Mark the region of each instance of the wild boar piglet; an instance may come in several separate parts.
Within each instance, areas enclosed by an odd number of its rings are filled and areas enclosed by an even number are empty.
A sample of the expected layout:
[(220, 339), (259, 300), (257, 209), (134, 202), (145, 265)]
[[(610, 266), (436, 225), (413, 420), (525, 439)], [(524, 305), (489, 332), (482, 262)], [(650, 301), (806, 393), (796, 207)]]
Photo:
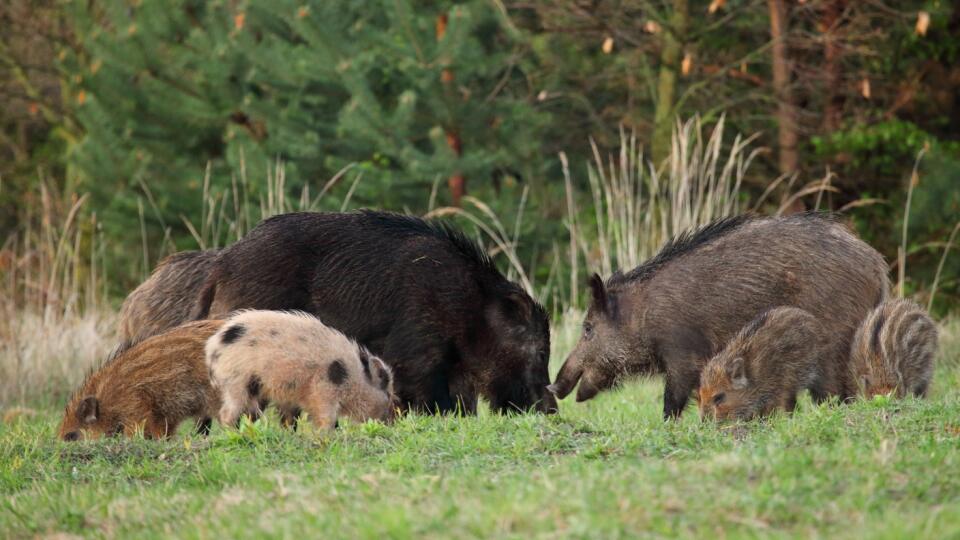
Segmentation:
[(710, 417), (719, 420), (747, 420), (768, 415), (775, 410), (791, 411), (795, 408), (797, 393), (812, 386), (825, 374), (819, 363), (823, 360), (821, 353), (825, 329), (811, 314), (798, 308), (778, 307), (763, 313), (746, 326), (716, 355), (708, 361), (701, 373), (698, 399), (701, 418)]
[(860, 393), (866, 397), (892, 393), (901, 398), (910, 395), (925, 397), (933, 374), (938, 341), (938, 332), (936, 324), (920, 306), (910, 300), (894, 299), (881, 304), (866, 317), (855, 335), (851, 349), (851, 376), (857, 382)]
[(371, 418), (389, 423), (396, 414), (392, 370), (381, 360), (349, 338), (308, 313), (258, 310), (240, 312), (227, 320), (220, 331), (209, 339), (206, 345), (206, 358), (213, 386), (221, 392), (222, 404), (218, 417), (223, 425), (235, 425), (243, 414), (256, 418), (269, 403), (276, 405), (285, 424), (292, 424), (301, 412), (306, 412), (313, 423), (321, 428), (334, 428), (342, 415), (360, 423)]
[(198, 418), (198, 432), (209, 433), (211, 420), (220, 410), (219, 393), (212, 388), (204, 357), (204, 348), (208, 338), (220, 328), (222, 321), (209, 320), (189, 323), (143, 341), (109, 359), (86, 379), (68, 402), (58, 434), (62, 440), (94, 439), (107, 435), (132, 435), (140, 429), (147, 438), (164, 438), (172, 434), (185, 418)]

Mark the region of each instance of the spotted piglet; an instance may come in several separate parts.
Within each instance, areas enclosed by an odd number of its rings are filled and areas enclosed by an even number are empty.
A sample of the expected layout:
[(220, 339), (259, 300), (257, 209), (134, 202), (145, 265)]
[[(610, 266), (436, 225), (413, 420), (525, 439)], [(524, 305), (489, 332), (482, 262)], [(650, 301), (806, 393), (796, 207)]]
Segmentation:
[(301, 412), (305, 412), (316, 426), (327, 429), (336, 427), (340, 415), (362, 423), (369, 418), (390, 422), (395, 412), (392, 372), (386, 364), (340, 332), (324, 324), (314, 316), (301, 312), (251, 310), (239, 312), (227, 320), (218, 332), (206, 342), (206, 359), (213, 387), (221, 391), (222, 403), (218, 418), (223, 425), (235, 425), (244, 413), (256, 419), (269, 402), (276, 405), (285, 425), (292, 425)]

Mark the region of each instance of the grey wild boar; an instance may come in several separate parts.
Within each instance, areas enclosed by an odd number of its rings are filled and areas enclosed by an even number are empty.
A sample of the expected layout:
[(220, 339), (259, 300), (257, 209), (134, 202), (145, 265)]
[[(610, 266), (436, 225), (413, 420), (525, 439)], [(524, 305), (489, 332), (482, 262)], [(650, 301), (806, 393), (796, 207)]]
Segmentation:
[(121, 341), (118, 351), (122, 351), (139, 342), (191, 320), (191, 314), (196, 298), (205, 282), (219, 250), (212, 249), (201, 251), (189, 251), (177, 253), (164, 258), (153, 271), (150, 277), (129, 294), (123, 303), (120, 313), (119, 332)]
[(311, 421), (320, 428), (336, 427), (338, 417), (344, 416), (360, 422), (372, 419), (390, 422), (395, 415), (395, 401), (392, 372), (386, 364), (340, 332), (324, 324), (314, 316), (301, 312), (261, 311), (242, 311), (227, 320), (219, 332), (208, 340), (205, 350), (212, 385), (221, 392), (222, 404), (219, 414), (219, 421), (225, 425), (234, 425), (244, 413), (256, 419), (268, 402), (278, 407), (284, 424), (291, 425), (302, 412), (307, 412)]
[(938, 338), (938, 331), (936, 325), (926, 312), (914, 302), (903, 299), (892, 299), (882, 304), (869, 313), (855, 334), (851, 350), (851, 375), (857, 383), (859, 391), (866, 397), (894, 392), (897, 397), (904, 397), (909, 394), (925, 398), (933, 374)]
[(829, 371), (828, 367), (820, 367), (819, 362), (825, 358), (820, 353), (820, 345), (825, 336), (825, 330), (812, 315), (801, 309), (790, 307), (778, 307), (765, 312), (749, 323), (716, 355), (708, 361), (701, 372), (698, 399), (701, 417), (719, 420), (747, 420), (768, 415), (777, 410), (791, 411), (795, 408), (797, 393), (821, 384), (822, 371)]
[(734, 217), (722, 219), (670, 240), (656, 256), (626, 274), (617, 272), (605, 282), (595, 274), (591, 280), (592, 302), (584, 321), (581, 337), (550, 388), (561, 399), (570, 393), (579, 381), (577, 400), (583, 402), (631, 375), (665, 374), (664, 417), (679, 417), (699, 381), (701, 366), (743, 327), (762, 312), (781, 305), (802, 308), (814, 316), (829, 330), (823, 353), (827, 359), (821, 385), (811, 391), (817, 402), (835, 394), (844, 400), (855, 395), (856, 387), (847, 370), (851, 340), (860, 322), (870, 310), (885, 299), (889, 286), (885, 263), (881, 255), (832, 218), (821, 214), (797, 214), (786, 217)]

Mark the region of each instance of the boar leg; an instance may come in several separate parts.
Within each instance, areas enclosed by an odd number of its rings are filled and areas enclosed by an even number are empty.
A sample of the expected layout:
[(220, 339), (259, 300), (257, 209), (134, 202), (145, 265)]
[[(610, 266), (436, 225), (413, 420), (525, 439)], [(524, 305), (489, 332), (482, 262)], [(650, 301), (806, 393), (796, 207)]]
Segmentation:
[(319, 429), (332, 429), (336, 428), (338, 424), (339, 406), (335, 390), (324, 383), (318, 383), (313, 385), (304, 397), (304, 402), (301, 407), (308, 415), (311, 422)]
[(449, 393), (452, 397), (455, 410), (459, 415), (475, 415), (478, 402), (478, 394), (473, 384), (468, 381), (462, 372), (461, 372), (449, 378)]
[(447, 413), (454, 410), (454, 402), (450, 394), (450, 385), (445, 371), (440, 364), (444, 357), (442, 344), (430, 340), (428, 332), (422, 332), (413, 324), (395, 326), (386, 337), (382, 358), (387, 359), (395, 369), (395, 377), (396, 391), (406, 408), (421, 411), (428, 414), (437, 413)]
[(212, 425), (212, 419), (208, 416), (204, 416), (198, 420), (196, 427), (196, 433), (199, 435), (208, 436), (210, 433)]
[(679, 418), (683, 411), (693, 391), (699, 386), (700, 372), (703, 366), (711, 355), (711, 346), (702, 333), (693, 328), (683, 327), (677, 327), (669, 338), (661, 345), (661, 361), (665, 371), (665, 384), (663, 416), (665, 420)]
[(670, 381), (668, 376), (664, 394), (664, 401), (663, 414), (664, 420), (679, 419), (687, 403), (690, 394), (693, 390), (694, 386), (687, 385), (680, 383)]
[[(701, 364), (697, 361), (690, 360), (684, 365), (691, 366), (684, 369), (668, 369), (665, 378), (664, 404), (663, 413), (664, 420), (677, 419), (681, 416), (692, 393), (699, 386), (699, 370), (695, 367)], [(674, 364), (677, 366), (685, 364)]]

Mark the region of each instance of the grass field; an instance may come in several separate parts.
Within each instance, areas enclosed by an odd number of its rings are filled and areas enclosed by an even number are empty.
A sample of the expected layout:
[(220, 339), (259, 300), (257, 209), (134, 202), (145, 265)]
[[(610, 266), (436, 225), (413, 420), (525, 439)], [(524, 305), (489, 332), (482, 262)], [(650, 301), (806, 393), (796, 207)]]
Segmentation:
[[(933, 394), (929, 400), (888, 400), (816, 406), (804, 398), (798, 413), (749, 424), (722, 427), (700, 422), (691, 406), (681, 422), (662, 422), (659, 379), (634, 384), (581, 405), (564, 400), (559, 416), (407, 417), (390, 427), (377, 424), (345, 424), (333, 434), (281, 430), (274, 416), (239, 431), (218, 429), (207, 439), (183, 433), (169, 441), (114, 440), (68, 444), (53, 440), (62, 405), (38, 407), (35, 414), (16, 415), (0, 428), (0, 538), (77, 535), (98, 537), (483, 538), (753, 537), (784, 536), (847, 538), (949, 538), (960, 534), (960, 324), (956, 320), (945, 329)], [(560, 328), (553, 367), (561, 362), (578, 320)]]

